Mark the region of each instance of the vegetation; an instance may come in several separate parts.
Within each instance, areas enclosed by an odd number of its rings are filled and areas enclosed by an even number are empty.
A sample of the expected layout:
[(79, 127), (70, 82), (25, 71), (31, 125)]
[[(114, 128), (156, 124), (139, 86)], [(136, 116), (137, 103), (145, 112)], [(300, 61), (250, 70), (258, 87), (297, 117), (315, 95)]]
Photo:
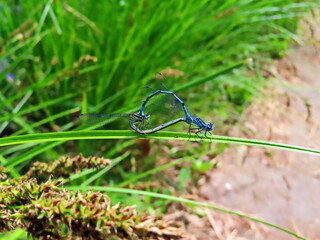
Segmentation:
[[(170, 199), (160, 196), (172, 196), (184, 193), (184, 185), (215, 166), (214, 157), (230, 143), (249, 144), (270, 147), (280, 147), (319, 154), (319, 151), (263, 142), (228, 138), (221, 139), (214, 137), (206, 139), (195, 148), (181, 148), (179, 152), (167, 151), (165, 155), (161, 149), (171, 148), (170, 142), (161, 140), (137, 141), (133, 138), (184, 140), (186, 145), (193, 143), (186, 141), (187, 126), (182, 124), (174, 127), (179, 133), (160, 132), (149, 136), (140, 136), (129, 130), (128, 122), (114, 121), (103, 127), (114, 131), (92, 131), (96, 126), (78, 126), (74, 118), (79, 112), (102, 113), (131, 113), (137, 111), (146, 95), (143, 89), (145, 85), (155, 85), (154, 75), (159, 71), (166, 75), (165, 84), (179, 94), (191, 109), (204, 119), (210, 119), (222, 134), (237, 121), (245, 105), (249, 103), (251, 98), (259, 94), (259, 90), (266, 80), (261, 73), (262, 66), (273, 58), (281, 57), (291, 42), (300, 40), (295, 34), (298, 19), (318, 5), (317, 1), (273, 0), (239, 0), (142, 1), (124, 0), (115, 1), (63, 0), (29, 1), (0, 0), (0, 133), (2, 137), (0, 144), (0, 161), (9, 171), (1, 177), (0, 210), (0, 227), (2, 232), (20, 227), (35, 238), (54, 239), (75, 233), (69, 222), (77, 219), (76, 229), (83, 229), (85, 224), (102, 211), (104, 216), (89, 227), (96, 229), (76, 236), (98, 239), (114, 234), (120, 238), (157, 237), (177, 238), (183, 235), (178, 228), (153, 219), (149, 221), (134, 211), (132, 207), (120, 207), (117, 203), (136, 205), (138, 209), (161, 215)], [(63, 207), (73, 201), (76, 208), (81, 204), (76, 198), (82, 198), (89, 206), (80, 214), (86, 214), (86, 218), (73, 215)], [(178, 173), (170, 181), (175, 182), (174, 187), (166, 188), (163, 184), (167, 181), (156, 174), (174, 165)], [(108, 186), (100, 191), (106, 191), (114, 203), (112, 207), (106, 195), (97, 192), (75, 193), (71, 191), (94, 189), (101, 185)], [(18, 230), (10, 234), (10, 239), (26, 237), (25, 231)], [(144, 193), (144, 198), (136, 197), (135, 192), (128, 188), (134, 188)], [(44, 211), (44, 207), (60, 209), (58, 214)], [(34, 226), (29, 219), (41, 219), (41, 226)], [(204, 154), (213, 159), (209, 163), (199, 160)], [(96, 201), (105, 209), (110, 209), (111, 214), (97, 208)], [(62, 225), (58, 228), (52, 228), (53, 221), (60, 221)], [(150, 149), (156, 145), (160, 150), (150, 155)], [(164, 159), (165, 165), (157, 166), (157, 158)], [(188, 168), (180, 164), (186, 161), (192, 162)], [(112, 227), (108, 228), (107, 219), (112, 217)], [(126, 186), (125, 193), (134, 195), (124, 195), (119, 189)], [(208, 149), (210, 141), (219, 143)], [(60, 185), (59, 176), (64, 178), (64, 185)], [(165, 159), (179, 159), (169, 163)], [(8, 238), (9, 234), (4, 232), (3, 239)], [(111, 187), (119, 187), (114, 192)], [(148, 195), (149, 191), (158, 195)], [(59, 208), (56, 200), (59, 195)], [(60, 157), (66, 155), (79, 157)], [(35, 231), (40, 227), (43, 231)]]

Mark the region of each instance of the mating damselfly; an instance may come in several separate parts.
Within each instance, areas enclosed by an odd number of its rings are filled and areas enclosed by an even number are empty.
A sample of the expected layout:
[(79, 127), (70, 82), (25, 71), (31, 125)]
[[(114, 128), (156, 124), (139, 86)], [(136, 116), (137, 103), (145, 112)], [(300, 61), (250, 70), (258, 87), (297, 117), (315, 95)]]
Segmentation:
[[(170, 91), (162, 90), (158, 90), (153, 93), (147, 97), (140, 108), (139, 114), (142, 116), (144, 115), (144, 111), (147, 104), (150, 100), (152, 98), (160, 94), (165, 94), (173, 96), (182, 106), (185, 116), (184, 120), (182, 120), (175, 122), (175, 120), (169, 122), (161, 125), (166, 127), (170, 126), (178, 122), (183, 121), (189, 124), (189, 133), (191, 129), (192, 130), (196, 130), (196, 134), (202, 133), (204, 131), (205, 136), (209, 133), (214, 129), (214, 125), (211, 123), (205, 123), (201, 118), (197, 117), (192, 117), (189, 113), (183, 100), (182, 100), (174, 93)], [(197, 126), (193, 129), (192, 126)]]

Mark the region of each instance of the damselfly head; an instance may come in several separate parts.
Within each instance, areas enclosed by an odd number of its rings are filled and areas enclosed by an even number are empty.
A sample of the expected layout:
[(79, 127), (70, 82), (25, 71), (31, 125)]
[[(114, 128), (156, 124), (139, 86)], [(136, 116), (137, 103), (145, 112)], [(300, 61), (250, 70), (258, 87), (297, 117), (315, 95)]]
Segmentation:
[(149, 115), (148, 113), (144, 115), (144, 117), (146, 120), (150, 120), (150, 113)]
[(206, 128), (205, 126), (206, 130), (207, 131), (212, 131), (214, 129), (214, 125), (211, 123), (206, 124)]

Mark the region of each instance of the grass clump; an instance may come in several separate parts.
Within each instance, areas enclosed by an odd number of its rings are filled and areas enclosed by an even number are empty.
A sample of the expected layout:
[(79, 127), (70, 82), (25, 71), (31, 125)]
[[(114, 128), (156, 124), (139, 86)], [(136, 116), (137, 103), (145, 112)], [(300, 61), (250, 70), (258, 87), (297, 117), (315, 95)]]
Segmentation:
[(181, 239), (184, 235), (181, 230), (162, 221), (158, 220), (146, 215), (142, 216), (137, 214), (134, 206), (122, 206), (119, 204), (111, 205), (111, 201), (107, 195), (97, 192), (93, 192), (89, 191), (84, 194), (77, 192), (73, 192), (57, 188), (62, 181), (49, 180), (44, 183), (38, 184), (36, 179), (28, 179), (24, 177), (17, 179), (8, 179), (0, 183), (0, 217), (0, 232), (13, 230), (17, 228), (24, 229), (31, 237), (39, 239), (61, 239), (75, 237), (80, 237), (83, 239), (108, 239), (111, 237), (117, 237), (117, 239)]

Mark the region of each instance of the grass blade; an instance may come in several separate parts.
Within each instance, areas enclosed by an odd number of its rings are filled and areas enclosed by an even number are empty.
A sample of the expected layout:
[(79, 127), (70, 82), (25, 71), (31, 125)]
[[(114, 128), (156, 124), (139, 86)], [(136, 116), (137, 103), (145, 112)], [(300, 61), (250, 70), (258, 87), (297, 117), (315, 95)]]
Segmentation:
[(312, 154), (320, 155), (320, 150), (291, 145), (272, 142), (249, 139), (231, 137), (214, 135), (206, 138), (200, 138), (194, 134), (189, 135), (188, 133), (170, 132), (157, 132), (152, 134), (144, 135), (139, 134), (131, 130), (93, 130), (91, 131), (72, 131), (66, 132), (44, 133), (33, 134), (16, 136), (1, 138), (0, 141), (0, 146), (4, 146), (27, 143), (38, 142), (50, 142), (74, 140), (87, 139), (129, 139), (133, 138), (152, 139), (181, 140), (199, 141), (208, 142), (223, 143), (244, 145), (265, 147), (272, 148), (295, 151)]
[(244, 214), (229, 210), (217, 207), (212, 205), (191, 200), (158, 193), (150, 192), (139, 190), (120, 188), (113, 187), (93, 186), (88, 186), (86, 187), (65, 187), (69, 190), (78, 191), (76, 190), (89, 191), (97, 191), (112, 192), (130, 194), (134, 194), (153, 197), (157, 198), (166, 199), (172, 201), (180, 202), (194, 206), (199, 206), (204, 207), (218, 211), (234, 215), (248, 219), (268, 226), (274, 228), (291, 235), (299, 239), (307, 240), (305, 238), (293, 232), (268, 222), (249, 216)]

